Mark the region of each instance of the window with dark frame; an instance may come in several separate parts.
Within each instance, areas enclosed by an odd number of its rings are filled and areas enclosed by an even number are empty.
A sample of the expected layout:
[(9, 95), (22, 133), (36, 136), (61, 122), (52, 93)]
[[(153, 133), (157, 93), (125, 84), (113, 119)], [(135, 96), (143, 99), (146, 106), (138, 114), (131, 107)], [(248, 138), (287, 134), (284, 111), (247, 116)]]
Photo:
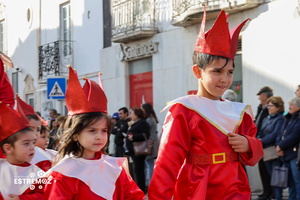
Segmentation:
[[(69, 3), (62, 4), (60, 7), (60, 22), (61, 36), (61, 40), (66, 41), (71, 41), (71, 14), (70, 3), (68, 2)], [(63, 48), (63, 55), (66, 56), (71, 55), (71, 50), (68, 45), (64, 45)]]

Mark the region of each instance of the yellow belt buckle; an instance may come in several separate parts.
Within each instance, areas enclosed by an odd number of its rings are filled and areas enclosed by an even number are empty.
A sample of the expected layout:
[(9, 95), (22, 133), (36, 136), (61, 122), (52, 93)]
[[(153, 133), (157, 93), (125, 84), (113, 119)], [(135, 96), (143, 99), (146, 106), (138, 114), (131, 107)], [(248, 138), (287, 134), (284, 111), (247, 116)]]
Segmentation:
[[(213, 164), (225, 163), (226, 161), (226, 159), (225, 152), (221, 153), (218, 153), (212, 154), (212, 160)], [(216, 161), (216, 157), (218, 156), (222, 156), (222, 160)]]

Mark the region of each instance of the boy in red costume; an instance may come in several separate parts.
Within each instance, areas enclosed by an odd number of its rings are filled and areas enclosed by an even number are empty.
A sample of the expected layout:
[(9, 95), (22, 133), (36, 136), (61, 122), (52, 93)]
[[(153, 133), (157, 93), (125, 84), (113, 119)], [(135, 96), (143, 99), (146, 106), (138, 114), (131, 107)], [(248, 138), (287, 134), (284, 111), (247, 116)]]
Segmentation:
[[(36, 139), (40, 138), (40, 133), (43, 120), (43, 119), (36, 114), (32, 106), (31, 106), (25, 102), (17, 95), (16, 101), (17, 103), (17, 110), (25, 115), (29, 122), (29, 123), (36, 134)], [(37, 146), (35, 146), (35, 153), (30, 163), (34, 164), (46, 172), (47, 171), (51, 168), (52, 162), (52, 156), (48, 154), (45, 150)]]
[(25, 116), (13, 109), (14, 103), (13, 89), (4, 70), (2, 61), (0, 58), (0, 149), (6, 159), (0, 159), (0, 200), (6, 199), (23, 200), (29, 199), (32, 200), (36, 199), (43, 200), (43, 185), (33, 185), (38, 178), (42, 176), (41, 171), (37, 166), (29, 164), (34, 155), (34, 145), (36, 141), (36, 136)]
[(246, 173), (242, 165), (254, 165), (259, 161), (263, 154), (261, 142), (255, 138), (256, 130), (250, 106), (240, 103), (227, 101), (220, 98), (231, 85), (233, 80), (234, 64), (234, 57), (236, 53), (239, 33), (248, 19), (230, 31), (228, 30), (227, 17), (224, 11), (221, 11), (212, 28), (205, 33), (206, 12), (204, 8), (203, 19), (193, 57), (193, 72), (198, 81), (198, 94), (186, 96), (173, 100), (163, 126), (163, 131), (159, 153), (152, 180), (149, 187), (149, 200), (185, 200), (189, 199), (198, 200), (250, 200), (251, 192)]

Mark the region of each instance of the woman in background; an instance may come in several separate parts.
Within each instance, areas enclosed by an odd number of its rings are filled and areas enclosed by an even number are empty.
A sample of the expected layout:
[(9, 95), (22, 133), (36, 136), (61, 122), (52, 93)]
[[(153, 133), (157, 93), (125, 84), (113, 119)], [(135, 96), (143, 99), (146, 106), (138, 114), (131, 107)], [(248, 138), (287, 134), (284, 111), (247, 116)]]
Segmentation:
[(142, 104), (142, 109), (143, 109), (145, 113), (146, 121), (149, 125), (150, 129), (150, 134), (149, 139), (152, 140), (153, 140), (153, 144), (152, 153), (146, 157), (145, 164), (145, 174), (146, 184), (146, 188), (149, 186), (153, 172), (154, 165), (154, 161), (157, 157), (158, 153), (158, 148), (159, 144), (157, 132), (157, 125), (159, 121), (158, 120), (154, 110), (151, 104), (149, 103), (146, 103)]
[(137, 142), (144, 141), (146, 136), (146, 138), (149, 138), (150, 133), (148, 124), (145, 120), (144, 112), (141, 108), (137, 107), (132, 107), (130, 110), (130, 115), (131, 121), (127, 123), (129, 123), (129, 127), (127, 133), (126, 140), (126, 144), (128, 151), (129, 156), (131, 157), (134, 163), (134, 171), (136, 176), (136, 180), (137, 184), (144, 193), (146, 193), (145, 178), (145, 172), (144, 174), (145, 167), (145, 163), (146, 155), (142, 155), (136, 156), (134, 152), (133, 146), (133, 142)]
[[(277, 96), (271, 96), (267, 101), (267, 106), (269, 114), (268, 116), (263, 119), (262, 126), (259, 133), (257, 134), (259, 135), (263, 145), (263, 149), (271, 146), (275, 146), (277, 137), (280, 136), (282, 127), (284, 122), (283, 111), (284, 113), (284, 103), (281, 97)], [(276, 158), (276, 159), (266, 161), (264, 160), (265, 165), (270, 176), (271, 178), (273, 169), (276, 166), (280, 166), (282, 165), (280, 159)], [(273, 187), (274, 194), (276, 200), (282, 200), (282, 188), (277, 187)]]

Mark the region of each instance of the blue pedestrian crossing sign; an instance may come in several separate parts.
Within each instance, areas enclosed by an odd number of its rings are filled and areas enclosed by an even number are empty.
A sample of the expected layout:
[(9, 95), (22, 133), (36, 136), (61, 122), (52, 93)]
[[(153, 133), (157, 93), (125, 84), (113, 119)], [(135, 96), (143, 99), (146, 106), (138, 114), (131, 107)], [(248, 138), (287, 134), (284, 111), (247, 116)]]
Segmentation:
[(63, 99), (65, 98), (66, 86), (66, 78), (48, 78), (47, 81), (47, 98), (50, 99)]

